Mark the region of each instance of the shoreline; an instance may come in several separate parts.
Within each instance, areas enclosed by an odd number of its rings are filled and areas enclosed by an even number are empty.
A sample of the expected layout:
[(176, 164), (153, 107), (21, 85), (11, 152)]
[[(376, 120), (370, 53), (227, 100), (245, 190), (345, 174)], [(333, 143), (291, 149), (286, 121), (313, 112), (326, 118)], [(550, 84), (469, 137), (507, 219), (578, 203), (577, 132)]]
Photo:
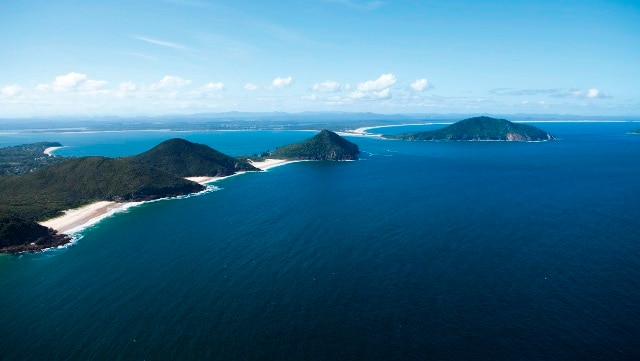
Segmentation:
[(249, 163), (255, 167), (263, 171), (276, 167), (283, 165), (298, 162), (301, 160), (276, 159), (272, 158), (267, 158), (264, 160), (259, 162), (248, 160)]
[(95, 224), (107, 217), (114, 214), (119, 213), (144, 202), (125, 202), (121, 203), (112, 201), (99, 201), (76, 208), (65, 210), (63, 215), (44, 221), (38, 223), (43, 226), (54, 229), (59, 233), (66, 234), (74, 234)]
[(59, 149), (64, 148), (64, 146), (60, 146), (56, 147), (49, 147), (44, 150), (43, 153), (51, 157), (55, 155), (51, 152), (53, 152)]
[[(72, 236), (72, 244), (75, 239), (74, 235), (86, 229), (115, 214), (126, 211), (131, 208), (146, 203), (171, 198), (161, 198), (157, 200), (132, 202), (97, 201), (77, 208), (64, 210), (62, 215), (45, 221), (37, 222), (41, 225), (55, 230), (60, 234), (66, 234)], [(264, 161), (258, 162), (249, 161), (253, 166), (263, 171), (279, 166), (300, 161), (299, 160), (271, 159), (265, 159)], [(205, 185), (226, 178), (247, 173), (248, 172), (238, 172), (228, 176), (216, 177), (202, 176), (186, 177), (186, 179)], [(186, 197), (207, 192), (214, 188), (209, 187), (207, 190), (182, 196), (180, 197)], [(67, 244), (60, 247), (68, 246)]]

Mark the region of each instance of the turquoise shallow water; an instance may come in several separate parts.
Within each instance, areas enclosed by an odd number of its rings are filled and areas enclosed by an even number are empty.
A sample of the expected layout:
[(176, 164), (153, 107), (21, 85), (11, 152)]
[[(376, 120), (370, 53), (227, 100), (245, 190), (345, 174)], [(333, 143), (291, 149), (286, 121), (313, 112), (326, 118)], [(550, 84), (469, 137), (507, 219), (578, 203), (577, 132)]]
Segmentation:
[[(108, 219), (83, 233), (82, 239), (66, 249), (32, 255), (0, 256), (0, 348), (3, 359), (383, 359), (637, 359), (640, 355), (640, 181), (640, 137), (624, 134), (635, 126), (623, 123), (552, 123), (544, 127), (562, 140), (538, 143), (472, 142), (468, 143), (408, 142), (352, 137), (364, 153), (357, 162), (304, 162), (225, 179), (215, 184), (222, 189), (198, 197), (149, 203)], [(66, 155), (101, 154), (114, 156), (136, 153), (177, 134), (156, 132), (68, 134), (37, 139), (64, 142)], [(311, 136), (304, 132), (190, 132), (181, 135), (234, 155), (259, 152)], [(21, 141), (33, 135), (24, 135), (3, 142)]]

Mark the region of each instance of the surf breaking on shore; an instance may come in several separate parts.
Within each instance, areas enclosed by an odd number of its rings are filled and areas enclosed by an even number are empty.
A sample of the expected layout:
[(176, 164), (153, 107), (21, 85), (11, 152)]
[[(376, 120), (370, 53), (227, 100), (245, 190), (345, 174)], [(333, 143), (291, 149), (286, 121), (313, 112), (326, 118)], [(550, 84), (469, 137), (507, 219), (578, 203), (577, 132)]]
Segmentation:
[[(124, 212), (131, 208), (149, 202), (127, 202), (99, 201), (73, 209), (65, 210), (63, 215), (44, 221), (38, 223), (41, 225), (53, 229), (60, 233), (69, 234), (73, 235), (82, 231), (117, 213)], [(248, 161), (255, 167), (261, 170), (265, 171), (271, 168), (295, 162), (297, 160), (271, 159), (266, 159), (258, 162)], [(186, 179), (205, 185), (231, 176), (214, 177), (200, 176), (194, 177), (186, 177)], [(247, 172), (240, 172), (230, 176), (242, 174)]]

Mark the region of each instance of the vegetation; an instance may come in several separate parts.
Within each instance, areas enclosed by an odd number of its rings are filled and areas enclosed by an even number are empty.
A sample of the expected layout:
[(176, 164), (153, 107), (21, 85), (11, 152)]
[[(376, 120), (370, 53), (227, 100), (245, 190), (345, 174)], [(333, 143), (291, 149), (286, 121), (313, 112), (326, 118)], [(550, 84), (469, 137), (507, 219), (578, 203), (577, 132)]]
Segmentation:
[(125, 201), (133, 201), (146, 200), (191, 193), (205, 189), (201, 185), (157, 169), (146, 166), (127, 158), (114, 159), (103, 157), (84, 157), (70, 159), (18, 177), (7, 177), (0, 179), (0, 191), (1, 207), (30, 220), (39, 220), (58, 215), (60, 211), (100, 200)]
[(456, 140), (461, 141), (484, 140), (532, 141), (548, 140), (555, 139), (552, 135), (536, 127), (524, 124), (514, 123), (504, 119), (499, 119), (483, 116), (465, 119), (438, 130), (386, 136), (388, 138), (410, 140)]
[(332, 160), (336, 161), (343, 160), (355, 160), (359, 151), (358, 146), (335, 133), (328, 130), (323, 130), (313, 137), (302, 142), (278, 148), (269, 154), (269, 157), (276, 158), (308, 160)]
[(134, 160), (146, 165), (157, 168), (175, 175), (183, 177), (196, 176), (226, 176), (231, 175), (239, 171), (261, 171), (245, 161), (228, 156), (205, 145), (193, 143), (183, 139), (176, 138), (163, 142), (150, 150), (133, 157)]
[[(40, 226), (37, 221), (56, 216), (66, 209), (74, 208), (93, 202), (102, 200), (121, 201), (141, 201), (188, 194), (204, 190), (204, 186), (182, 178), (190, 176), (218, 176), (229, 175), (241, 170), (253, 171), (258, 169), (245, 162), (225, 155), (206, 146), (179, 139), (171, 139), (140, 155), (126, 158), (84, 157), (65, 159), (45, 167), (20, 175), (0, 177), (0, 252), (10, 252), (41, 249), (69, 241), (67, 236), (56, 234), (53, 230)], [(23, 146), (24, 150), (33, 147)]]
[(25, 174), (39, 168), (41, 168), (61, 161), (65, 158), (55, 156), (51, 156), (44, 154), (45, 149), (52, 147), (61, 147), (62, 145), (57, 142), (41, 142), (37, 143), (0, 148), (0, 176)]
[(34, 251), (46, 248), (58, 246), (67, 243), (70, 238), (62, 234), (58, 234), (54, 231), (35, 222), (26, 220), (5, 212), (0, 212), (0, 251), (8, 252), (12, 252), (29, 250)]

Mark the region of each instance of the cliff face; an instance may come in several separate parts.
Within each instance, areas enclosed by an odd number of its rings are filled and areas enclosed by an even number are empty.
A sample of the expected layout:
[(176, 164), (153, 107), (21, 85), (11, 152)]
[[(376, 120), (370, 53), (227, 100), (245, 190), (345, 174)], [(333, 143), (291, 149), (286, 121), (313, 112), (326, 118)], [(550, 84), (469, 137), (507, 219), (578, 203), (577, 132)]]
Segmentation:
[(465, 119), (438, 130), (422, 132), (408, 133), (392, 136), (387, 136), (387, 138), (403, 139), (408, 140), (441, 140), (464, 141), (499, 140), (508, 141), (538, 141), (555, 139), (552, 135), (536, 127), (526, 124), (514, 123), (504, 119), (498, 119), (484, 116)]
[(302, 142), (278, 148), (269, 154), (270, 157), (277, 158), (307, 160), (330, 160), (334, 161), (351, 160), (356, 160), (359, 153), (358, 146), (335, 133), (328, 130), (323, 130), (313, 137)]

